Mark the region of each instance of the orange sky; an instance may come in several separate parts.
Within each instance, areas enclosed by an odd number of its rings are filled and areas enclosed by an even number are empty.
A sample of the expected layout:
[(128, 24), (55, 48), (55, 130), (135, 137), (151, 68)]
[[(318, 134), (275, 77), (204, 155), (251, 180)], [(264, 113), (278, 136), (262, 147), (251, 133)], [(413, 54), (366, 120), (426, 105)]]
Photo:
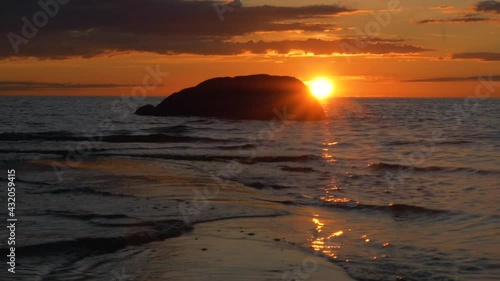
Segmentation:
[(238, 3), (213, 5), (204, 1), (190, 2), (179, 0), (144, 1), (139, 4), (132, 1), (110, 1), (122, 14), (123, 19), (109, 20), (108, 6), (93, 4), (94, 14), (86, 17), (89, 2), (74, 0), (59, 6), (59, 10), (33, 38), (17, 45), (18, 54), (12, 46), (13, 34), (22, 36), (22, 14), (29, 18), (41, 8), (34, 3), (31, 9), (21, 5), (1, 3), (16, 15), (1, 19), (2, 32), (6, 34), (0, 46), (0, 95), (128, 95), (135, 85), (140, 85), (147, 74), (146, 67), (156, 67), (169, 74), (156, 89), (148, 91), (148, 95), (167, 95), (213, 77), (263, 73), (294, 76), (307, 82), (317, 76), (328, 77), (335, 83), (337, 96), (371, 97), (460, 97), (473, 96), (480, 83), (478, 77), (490, 77), (494, 88), (490, 96), (500, 97), (500, 91), (496, 90), (500, 76), (500, 40), (498, 35), (500, 1), (406, 1), (402, 0), (374, 1), (241, 1), (242, 7)]

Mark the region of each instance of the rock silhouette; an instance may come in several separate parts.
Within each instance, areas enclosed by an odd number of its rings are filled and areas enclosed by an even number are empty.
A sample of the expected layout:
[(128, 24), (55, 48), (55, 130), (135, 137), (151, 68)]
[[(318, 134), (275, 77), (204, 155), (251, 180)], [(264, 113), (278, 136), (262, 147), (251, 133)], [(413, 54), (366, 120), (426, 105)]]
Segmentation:
[(302, 121), (322, 120), (326, 117), (322, 107), (303, 82), (295, 78), (287, 76), (274, 76), (261, 74), (246, 76), (216, 78), (207, 80), (194, 87), (185, 89), (171, 95), (156, 106), (148, 105), (138, 108), (135, 113), (139, 115), (168, 116), (191, 116), (212, 117), (226, 119), (239, 119), (270, 120), (287, 114), (287, 119)]

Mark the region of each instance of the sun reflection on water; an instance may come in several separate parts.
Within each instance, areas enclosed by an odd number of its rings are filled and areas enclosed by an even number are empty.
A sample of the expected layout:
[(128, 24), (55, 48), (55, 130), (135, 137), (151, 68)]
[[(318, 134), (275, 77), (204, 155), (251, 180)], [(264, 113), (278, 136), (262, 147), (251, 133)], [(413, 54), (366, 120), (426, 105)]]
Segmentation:
[(345, 233), (341, 230), (332, 234), (328, 237), (329, 239), (335, 237), (341, 236), (341, 235)]
[[(335, 159), (330, 147), (334, 146), (338, 144), (338, 142), (326, 142), (324, 143), (325, 147), (322, 149), (323, 151), (322, 157), (329, 163), (333, 163), (337, 162), (336, 159)], [(331, 134), (327, 132), (327, 136)]]
[(334, 193), (336, 193), (342, 190), (343, 189), (334, 185), (333, 187), (324, 189), (324, 195), (320, 197), (321, 200), (328, 203), (348, 203), (352, 201), (348, 198), (344, 197), (339, 197), (339, 196)]
[(343, 230), (336, 231), (326, 236), (327, 237), (318, 235), (324, 231), (325, 223), (321, 221), (316, 216), (312, 220), (315, 226), (316, 233), (312, 234), (310, 240), (310, 244), (314, 251), (320, 252), (326, 255), (331, 258), (336, 259), (338, 258), (338, 251), (341, 247), (341, 242), (336, 240), (345, 233)]
[(319, 221), (319, 219), (315, 218), (313, 218), (313, 222), (314, 222), (316, 226), (316, 230), (319, 234), (321, 232), (324, 225), (324, 224)]

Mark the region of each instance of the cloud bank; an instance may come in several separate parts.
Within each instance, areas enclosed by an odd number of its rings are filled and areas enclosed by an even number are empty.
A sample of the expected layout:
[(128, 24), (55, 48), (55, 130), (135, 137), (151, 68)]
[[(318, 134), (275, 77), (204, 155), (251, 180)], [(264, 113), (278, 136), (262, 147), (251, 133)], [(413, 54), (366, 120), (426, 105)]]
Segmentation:
[(491, 0), (489, 1), (482, 1), (476, 4), (475, 9), (476, 11), (483, 12), (500, 13), (500, 2), (498, 1)]
[(485, 61), (500, 61), (500, 53), (494, 52), (471, 52), (467, 53), (462, 53), (454, 54), (452, 55), (452, 59), (473, 59)]
[(40, 82), (26, 81), (0, 81), (0, 91), (22, 91), (35, 90), (39, 90), (70, 89), (100, 89), (109, 88), (132, 87), (137, 85), (117, 84), (83, 84), (61, 83)]
[[(15, 57), (33, 57), (41, 59), (64, 59), (74, 57), (88, 58), (120, 52), (149, 52), (166, 55), (186, 54), (207, 55), (233, 55), (245, 53), (262, 54), (272, 52), (283, 54), (298, 50), (313, 54), (354, 53), (382, 54), (387, 53), (413, 53), (427, 51), (423, 48), (399, 42), (380, 42), (373, 40), (359, 48), (345, 48), (346, 44), (361, 45), (353, 39), (327, 40), (312, 39), (308, 40), (287, 40), (268, 42), (259, 41), (235, 42), (234, 37), (260, 32), (282, 32), (286, 31), (319, 32), (335, 28), (335, 24), (323, 19), (355, 11), (339, 5), (322, 5), (295, 7), (285, 7), (267, 6), (247, 7), (238, 5), (224, 6), (224, 2), (210, 1), (161, 0), (72, 0), (65, 4), (58, 4), (69, 0), (44, 0), (53, 4), (52, 13), (44, 26), (37, 31), (36, 36), (25, 41), (20, 41), (26, 28), (26, 21), (33, 22), (34, 16), (42, 10), (36, 0), (5, 0), (0, 2), (0, 32), (6, 35), (0, 45), (0, 59)], [(223, 10), (223, 18), (219, 17)]]
[(497, 19), (484, 18), (476, 17), (465, 17), (463, 18), (443, 19), (430, 19), (415, 21), (415, 23), (420, 24), (444, 24), (457, 23), (455, 24), (463, 23), (467, 23), (488, 22), (499, 22), (499, 20)]
[(475, 81), (479, 81), (479, 77), (488, 77), (488, 80), (495, 81), (500, 81), (500, 75), (483, 75), (485, 76), (480, 76), (460, 77), (448, 77), (428, 78), (420, 79), (406, 80), (403, 82), (462, 82)]

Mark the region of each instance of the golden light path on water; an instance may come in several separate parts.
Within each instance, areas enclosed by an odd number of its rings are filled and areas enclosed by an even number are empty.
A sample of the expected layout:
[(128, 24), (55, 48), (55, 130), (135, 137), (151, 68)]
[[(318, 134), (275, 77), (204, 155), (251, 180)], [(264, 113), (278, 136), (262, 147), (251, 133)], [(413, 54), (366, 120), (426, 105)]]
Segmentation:
[(316, 217), (311, 220), (315, 224), (316, 230), (317, 235), (311, 236), (311, 246), (314, 250), (326, 255), (334, 259), (338, 259), (337, 253), (341, 246), (340, 242), (335, 240), (338, 237), (342, 236), (344, 233), (343, 229), (328, 235), (320, 235), (324, 228), (325, 224)]
[[(339, 253), (342, 247), (348, 247), (345, 243), (348, 236), (356, 235), (363, 243), (370, 243), (371, 241), (366, 234), (358, 236), (357, 231), (344, 224), (337, 226), (336, 222), (330, 218), (326, 219), (321, 219), (321, 214), (314, 214), (311, 219), (314, 229), (310, 234), (309, 239), (309, 245), (314, 251), (327, 257), (336, 260), (344, 258), (343, 262), (351, 262), (347, 257), (343, 257)], [(336, 165), (337, 161), (335, 154), (335, 148), (340, 142), (336, 139), (331, 122), (339, 121), (332, 119), (326, 119), (324, 126), (324, 136), (322, 152), (322, 157), (329, 165)], [(330, 204), (361, 204), (357, 200), (353, 200), (344, 196), (339, 196), (339, 191), (343, 191), (344, 187), (339, 186), (338, 179), (334, 177), (330, 179), (328, 185), (324, 187), (323, 194), (319, 197), (321, 201)], [(327, 115), (329, 115), (329, 110), (332, 110), (331, 105), (338, 101), (332, 97), (329, 93), (329, 95), (315, 94), (324, 108)], [(311, 91), (316, 91), (321, 92), (320, 88), (324, 87), (328, 88), (327, 85), (320, 81), (317, 85), (310, 83)], [(350, 177), (350, 173), (346, 171), (346, 176)], [(378, 259), (375, 255), (372, 259)], [(387, 242), (384, 247), (389, 246)]]

